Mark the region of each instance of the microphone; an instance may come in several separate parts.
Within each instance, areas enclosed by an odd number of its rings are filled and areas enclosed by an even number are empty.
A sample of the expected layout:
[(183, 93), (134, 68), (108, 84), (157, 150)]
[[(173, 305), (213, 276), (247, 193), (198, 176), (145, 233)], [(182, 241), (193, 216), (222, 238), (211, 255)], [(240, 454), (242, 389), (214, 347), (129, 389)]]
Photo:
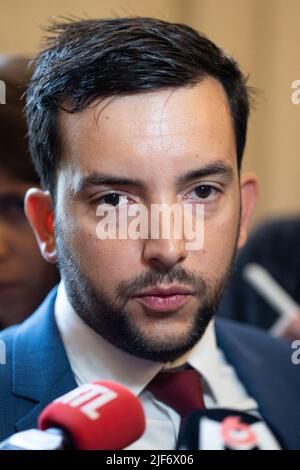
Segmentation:
[(141, 437), (145, 429), (145, 418), (142, 406), (138, 398), (126, 388), (114, 382), (102, 381), (85, 384), (60, 397), (46, 407), (39, 417), (38, 422), (39, 430), (33, 429), (15, 434), (0, 444), (0, 450), (65, 450), (69, 449), (86, 450), (121, 450)]
[(295, 329), (300, 327), (300, 307), (289, 294), (278, 284), (267, 270), (257, 263), (248, 263), (243, 270), (243, 276), (252, 286), (275, 310), (279, 314), (279, 318), (269, 330), (274, 336), (283, 336), (291, 325), (295, 325)]
[(198, 410), (190, 413), (183, 421), (179, 433), (177, 449), (182, 451), (191, 450), (280, 450), (280, 446), (263, 421), (257, 417), (247, 413), (229, 409), (212, 409), (208, 410)]

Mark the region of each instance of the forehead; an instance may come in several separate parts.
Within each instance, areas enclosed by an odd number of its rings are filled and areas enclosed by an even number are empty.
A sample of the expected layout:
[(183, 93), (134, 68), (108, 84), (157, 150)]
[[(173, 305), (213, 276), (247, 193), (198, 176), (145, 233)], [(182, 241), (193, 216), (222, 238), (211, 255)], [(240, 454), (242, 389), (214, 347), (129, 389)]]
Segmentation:
[(62, 171), (72, 173), (73, 177), (95, 171), (106, 171), (129, 174), (138, 177), (162, 177), (175, 175), (179, 171), (185, 171), (191, 167), (205, 165), (214, 160), (223, 160), (236, 169), (236, 148), (233, 124), (228, 99), (221, 84), (215, 79), (209, 78), (191, 87), (182, 87), (105, 99), (100, 103), (96, 103), (79, 113), (69, 114), (62, 111), (59, 116), (59, 129), (62, 145), (62, 161), (60, 167)]

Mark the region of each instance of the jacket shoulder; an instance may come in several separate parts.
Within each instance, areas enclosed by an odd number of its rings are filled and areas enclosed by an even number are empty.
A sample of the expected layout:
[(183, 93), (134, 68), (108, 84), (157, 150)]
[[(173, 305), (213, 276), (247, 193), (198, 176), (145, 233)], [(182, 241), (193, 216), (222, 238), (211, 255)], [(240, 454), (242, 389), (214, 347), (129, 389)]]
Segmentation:
[(257, 365), (269, 363), (273, 371), (283, 371), (292, 377), (294, 381), (298, 382), (300, 388), (300, 375), (296, 370), (297, 368), (293, 362), (292, 357), (294, 350), (289, 342), (280, 338), (273, 337), (266, 331), (254, 326), (245, 324), (233, 320), (217, 318), (216, 323), (216, 331), (218, 343), (223, 350), (230, 356), (234, 354), (239, 353), (244, 358), (251, 358), (252, 363)]
[[(32, 408), (32, 403), (19, 397), (13, 393), (13, 347), (15, 338), (21, 326), (14, 326), (4, 330), (0, 334), (1, 360), (0, 363), (0, 397), (1, 409), (0, 442), (8, 436), (16, 432), (15, 423)], [(27, 380), (31, 380), (29, 376)]]

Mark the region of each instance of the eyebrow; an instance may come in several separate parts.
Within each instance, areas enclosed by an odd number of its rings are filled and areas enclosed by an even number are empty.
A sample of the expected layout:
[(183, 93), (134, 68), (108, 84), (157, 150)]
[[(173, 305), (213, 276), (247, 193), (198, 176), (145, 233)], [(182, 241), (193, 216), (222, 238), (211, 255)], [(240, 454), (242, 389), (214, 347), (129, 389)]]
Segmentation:
[(95, 172), (87, 176), (82, 178), (79, 182), (77, 191), (80, 192), (91, 187), (96, 186), (106, 185), (117, 186), (133, 186), (142, 188), (146, 185), (142, 181), (135, 179), (124, 177), (119, 177), (108, 174), (103, 174)]
[(186, 183), (194, 179), (199, 178), (208, 177), (206, 176), (224, 175), (230, 182), (233, 177), (233, 170), (232, 166), (221, 161), (217, 161), (195, 170), (191, 170), (185, 173), (178, 178), (177, 183), (179, 184)]
[[(115, 186), (130, 186), (140, 188), (145, 188), (145, 183), (141, 180), (133, 178), (120, 177), (109, 174), (104, 174), (95, 172), (83, 178), (79, 181), (77, 191), (81, 192), (91, 187), (104, 185)], [(200, 168), (188, 171), (177, 178), (176, 184), (182, 184), (187, 183), (194, 179), (217, 175), (223, 175), (230, 181), (233, 177), (233, 169), (230, 165), (225, 163), (222, 161), (217, 161)]]

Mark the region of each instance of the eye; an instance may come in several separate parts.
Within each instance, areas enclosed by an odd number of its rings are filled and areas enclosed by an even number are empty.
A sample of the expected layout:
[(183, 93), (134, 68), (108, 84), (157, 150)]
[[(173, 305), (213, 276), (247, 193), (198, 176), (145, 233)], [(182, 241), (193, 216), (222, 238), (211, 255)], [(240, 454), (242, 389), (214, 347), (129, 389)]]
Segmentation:
[(120, 205), (124, 205), (128, 203), (128, 199), (127, 196), (122, 195), (118, 193), (109, 193), (96, 200), (96, 203), (99, 204), (106, 204), (111, 205), (115, 207)]
[(220, 192), (218, 189), (210, 185), (204, 184), (197, 186), (194, 190), (189, 193), (189, 196), (194, 197), (195, 195), (197, 199), (204, 200), (210, 200), (216, 197), (218, 192)]

